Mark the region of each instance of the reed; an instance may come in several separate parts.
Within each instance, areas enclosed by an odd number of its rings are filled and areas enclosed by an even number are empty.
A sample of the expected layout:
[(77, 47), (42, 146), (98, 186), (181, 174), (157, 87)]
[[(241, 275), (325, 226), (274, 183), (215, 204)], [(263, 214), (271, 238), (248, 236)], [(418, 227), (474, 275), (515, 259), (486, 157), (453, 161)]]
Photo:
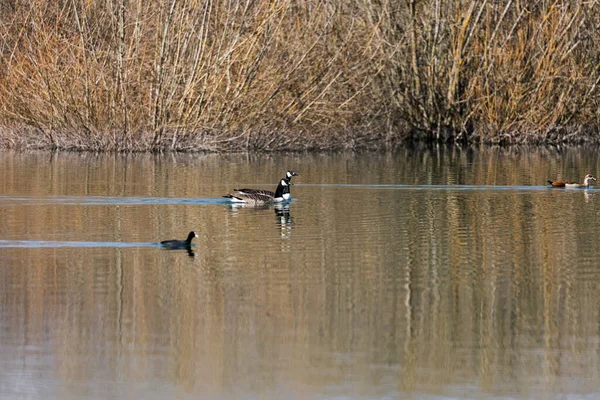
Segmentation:
[(323, 2), (312, 0), (284, 0), (275, 2), (172, 0), (157, 3), (138, 0), (86, 1), (0, 0), (0, 118), (2, 146), (124, 151), (205, 150), (211, 151), (339, 149), (392, 146), (406, 139), (477, 142), (524, 142), (577, 141), (593, 138), (598, 129), (599, 38), (598, 1), (545, 1), (434, 0)]
[[(501, 142), (581, 140), (597, 132), (598, 123), (597, 100), (597, 87), (600, 77), (598, 66), (598, 2), (541, 1), (527, 2), (509, 0), (505, 2), (479, 1), (417, 1), (409, 0), (406, 7), (396, 7), (389, 2), (388, 22), (381, 25), (391, 29), (383, 33), (389, 42), (398, 44), (389, 68), (383, 74), (381, 85), (382, 97), (390, 97), (390, 110), (400, 113), (396, 121), (406, 124), (421, 137), (443, 140), (456, 140)], [(394, 25), (391, 21), (403, 21)]]

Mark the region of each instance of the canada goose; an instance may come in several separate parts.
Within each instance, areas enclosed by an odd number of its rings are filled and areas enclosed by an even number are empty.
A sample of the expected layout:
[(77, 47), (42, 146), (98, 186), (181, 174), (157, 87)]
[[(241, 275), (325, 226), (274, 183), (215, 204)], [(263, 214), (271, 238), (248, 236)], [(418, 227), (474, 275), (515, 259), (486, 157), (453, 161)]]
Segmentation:
[[(242, 189), (234, 189), (234, 191), (238, 192), (242, 192), (247, 195), (252, 194), (259, 194), (269, 196), (274, 198), (276, 197), (274, 191), (259, 189), (244, 188)], [(298, 176), (298, 174), (292, 170), (288, 170), (286, 173), (286, 177), (282, 179), (284, 179), (288, 181), (289, 185), (292, 185), (291, 180), (293, 176)], [(289, 190), (288, 188), (288, 192), (289, 194)], [(225, 196), (223, 197), (227, 197), (229, 196)]]
[(590, 182), (592, 181), (596, 181), (596, 178), (591, 175), (592, 174), (587, 174), (584, 179), (584, 183), (583, 184), (577, 183), (570, 181), (552, 181), (548, 180), (548, 183), (553, 187), (576, 188), (587, 188), (590, 186)]
[(190, 249), (193, 238), (198, 237), (198, 236), (195, 231), (191, 231), (188, 235), (187, 239), (185, 240), (169, 240), (161, 241), (160, 244), (165, 248), (173, 250), (178, 249)]
[(293, 185), (287, 177), (280, 180), (280, 181), (275, 192), (266, 190), (252, 189), (234, 189), (234, 194), (229, 194), (222, 196), (229, 199), (233, 202), (240, 203), (244, 203), (254, 205), (261, 205), (273, 203), (279, 203), (291, 200), (290, 186)]

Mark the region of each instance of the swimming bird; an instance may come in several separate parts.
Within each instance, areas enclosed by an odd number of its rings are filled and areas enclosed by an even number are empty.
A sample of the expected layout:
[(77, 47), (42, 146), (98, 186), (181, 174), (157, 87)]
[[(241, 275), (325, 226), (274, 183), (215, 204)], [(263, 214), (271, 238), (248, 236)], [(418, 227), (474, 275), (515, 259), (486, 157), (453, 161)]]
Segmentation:
[(548, 183), (553, 187), (576, 188), (587, 188), (590, 186), (590, 182), (598, 180), (590, 174), (587, 174), (584, 179), (584, 183), (582, 184), (570, 181), (552, 181), (548, 180)]
[(244, 203), (250, 205), (260, 205), (285, 202), (291, 200), (290, 186), (294, 184), (291, 181), (287, 176), (280, 180), (275, 192), (267, 190), (255, 189), (250, 189), (246, 188), (242, 189), (234, 189), (234, 193), (225, 195), (223, 197), (227, 198), (236, 203)]
[(185, 249), (189, 250), (191, 247), (191, 243), (194, 238), (199, 236), (192, 230), (188, 235), (187, 240), (169, 240), (161, 241), (160, 244), (165, 248), (173, 250), (181, 249), (181, 250)]
[[(242, 188), (244, 189), (234, 189), (234, 191), (238, 192), (242, 192), (245, 194), (260, 194), (272, 197), (276, 197), (274, 192), (272, 191), (260, 189)], [(291, 181), (292, 177), (297, 176), (298, 176), (298, 174), (291, 170), (286, 171), (286, 175), (283, 179), (288, 181), (289, 185), (292, 185)], [(225, 196), (223, 197), (228, 197), (229, 195)], [(289, 190), (288, 188), (288, 192), (289, 194)]]

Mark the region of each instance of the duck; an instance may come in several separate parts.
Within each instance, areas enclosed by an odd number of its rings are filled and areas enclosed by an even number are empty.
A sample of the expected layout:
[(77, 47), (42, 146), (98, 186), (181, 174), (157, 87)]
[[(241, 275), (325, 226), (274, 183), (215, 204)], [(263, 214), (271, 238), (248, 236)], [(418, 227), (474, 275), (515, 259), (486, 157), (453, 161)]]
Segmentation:
[(187, 250), (191, 249), (192, 244), (192, 240), (198, 236), (196, 232), (191, 231), (185, 240), (169, 240), (161, 241), (160, 243), (165, 249), (175, 250), (179, 249), (183, 250)]
[(286, 177), (280, 180), (275, 192), (267, 190), (255, 189), (250, 189), (246, 188), (242, 189), (234, 189), (234, 193), (225, 195), (222, 197), (230, 199), (231, 202), (236, 203), (244, 203), (250, 205), (261, 205), (286, 202), (291, 199), (290, 186), (293, 185), (290, 178)]
[(588, 188), (590, 185), (592, 181), (596, 181), (597, 179), (590, 174), (587, 174), (584, 178), (584, 183), (582, 184), (570, 181), (552, 181), (548, 180), (548, 182), (552, 187), (571, 188)]

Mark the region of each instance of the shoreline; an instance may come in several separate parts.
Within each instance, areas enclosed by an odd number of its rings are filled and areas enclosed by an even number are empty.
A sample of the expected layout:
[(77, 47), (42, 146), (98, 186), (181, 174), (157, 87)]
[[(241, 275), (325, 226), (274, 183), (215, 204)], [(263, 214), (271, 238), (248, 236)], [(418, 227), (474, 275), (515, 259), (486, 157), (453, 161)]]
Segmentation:
[[(592, 132), (585, 134), (579, 132), (567, 134), (540, 135), (504, 134), (483, 138), (475, 134), (467, 138), (460, 135), (437, 137), (430, 136), (424, 137), (415, 133), (397, 133), (393, 134), (378, 132), (357, 133), (353, 132), (309, 134), (305, 131), (248, 131), (237, 135), (197, 133), (185, 133), (165, 134), (157, 144), (152, 141), (152, 134), (144, 134), (130, 135), (124, 138), (108, 134), (87, 135), (82, 133), (42, 132), (30, 127), (0, 127), (0, 151), (56, 151), (102, 153), (275, 153), (302, 153), (306, 152), (321, 153), (355, 151), (392, 151), (399, 148), (410, 147), (427, 147), (441, 145), (451, 145), (463, 147), (511, 147), (515, 146), (552, 147), (566, 146), (573, 147), (583, 145), (600, 146), (600, 137)], [(179, 137), (177, 141), (172, 140), (175, 134)]]

